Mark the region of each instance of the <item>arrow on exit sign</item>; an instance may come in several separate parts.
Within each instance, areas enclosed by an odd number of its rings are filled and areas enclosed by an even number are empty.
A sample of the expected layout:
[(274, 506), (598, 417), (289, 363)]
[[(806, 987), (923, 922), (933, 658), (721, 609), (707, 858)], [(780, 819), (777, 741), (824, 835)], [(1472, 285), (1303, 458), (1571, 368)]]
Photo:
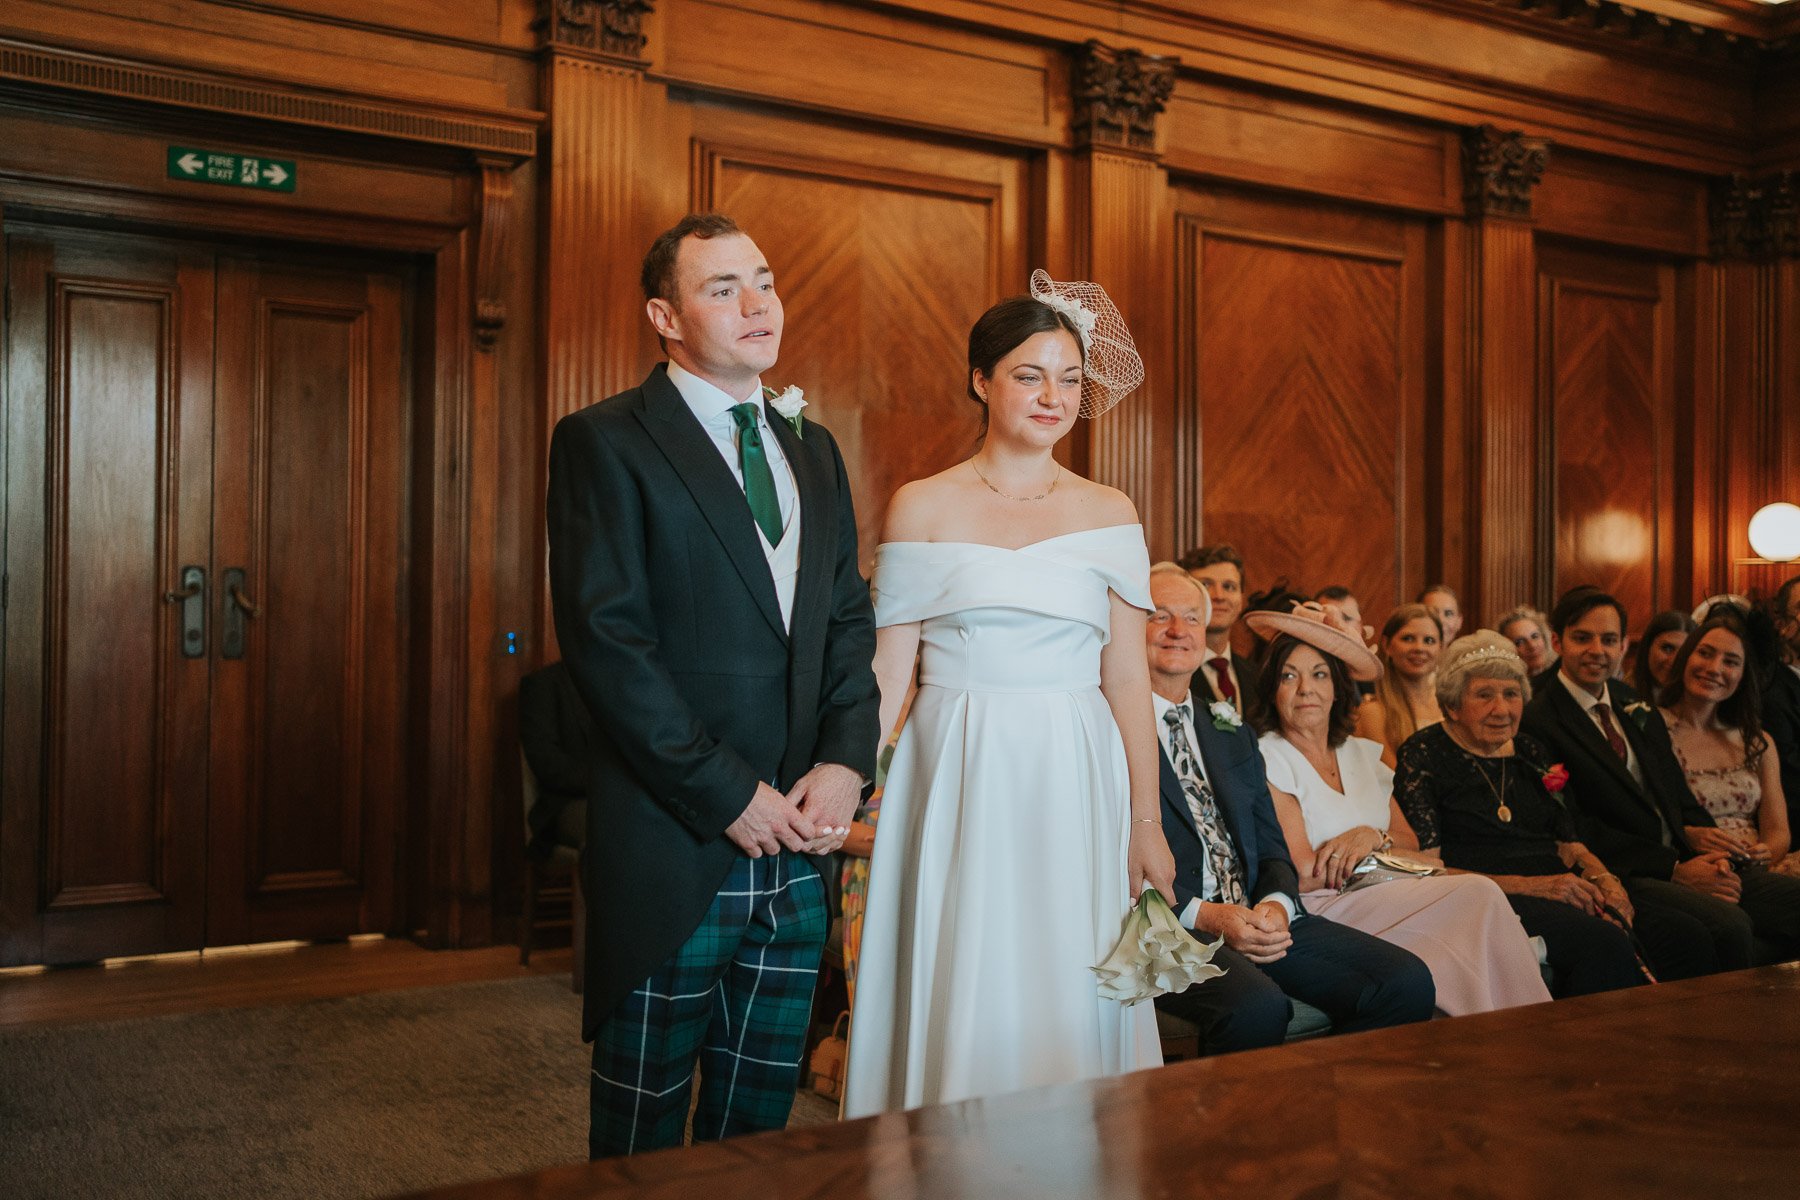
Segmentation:
[(167, 148), (167, 177), (174, 179), (289, 193), (296, 189), (297, 167), (293, 161), (272, 159), (251, 155), (174, 146)]

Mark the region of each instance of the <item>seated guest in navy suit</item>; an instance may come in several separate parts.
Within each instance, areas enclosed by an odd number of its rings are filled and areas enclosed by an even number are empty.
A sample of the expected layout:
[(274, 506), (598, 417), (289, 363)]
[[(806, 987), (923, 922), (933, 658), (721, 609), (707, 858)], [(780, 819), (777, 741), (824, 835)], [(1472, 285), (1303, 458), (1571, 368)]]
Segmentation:
[(1190, 686), (1202, 652), (1210, 605), (1205, 591), (1177, 565), (1161, 563), (1151, 574), (1151, 592), (1156, 608), (1148, 624), (1147, 645), (1161, 747), (1160, 784), (1163, 829), (1178, 868), (1172, 904), (1183, 922), (1207, 940), (1225, 938), (1213, 961), (1227, 973), (1156, 1002), (1162, 1009), (1199, 1025), (1202, 1052), (1210, 1054), (1279, 1044), (1291, 1017), (1290, 995), (1327, 1013), (1339, 1033), (1427, 1020), (1436, 998), (1430, 970), (1416, 955), (1358, 930), (1305, 914), (1299, 906), (1298, 878), (1274, 809), (1255, 735), (1230, 705), (1208, 706)]
[(1650, 704), (1613, 677), (1624, 651), (1625, 609), (1614, 597), (1593, 587), (1579, 587), (1562, 596), (1549, 618), (1560, 662), (1557, 673), (1527, 705), (1522, 726), (1570, 773), (1570, 791), (1585, 843), (1622, 879), (1638, 914), (1634, 928), (1659, 979), (1674, 979), (1793, 957), (1800, 939), (1800, 881), (1762, 870), (1740, 872), (1727, 849), (1709, 847), (1717, 830), (1713, 819), (1694, 798), (1663, 721)]
[(1257, 673), (1254, 663), (1232, 651), (1231, 632), (1245, 608), (1244, 562), (1235, 549), (1227, 543), (1193, 549), (1179, 559), (1179, 565), (1201, 584), (1208, 596), (1211, 612), (1201, 653), (1201, 667), (1193, 676), (1193, 685), (1209, 705), (1224, 700), (1243, 716)]

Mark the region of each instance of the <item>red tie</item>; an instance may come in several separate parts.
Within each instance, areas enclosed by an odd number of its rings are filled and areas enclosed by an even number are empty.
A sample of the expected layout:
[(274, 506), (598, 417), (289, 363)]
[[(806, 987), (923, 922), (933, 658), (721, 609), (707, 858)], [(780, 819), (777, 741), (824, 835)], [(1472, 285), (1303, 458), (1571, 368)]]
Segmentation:
[(1601, 727), (1610, 746), (1623, 763), (1629, 761), (1628, 747), (1612, 719), (1609, 705), (1605, 703), (1595, 704), (1593, 710), (1598, 717)]
[(1216, 656), (1209, 660), (1217, 679), (1217, 689), (1222, 699), (1235, 705), (1236, 699), (1236, 690), (1230, 675), (1230, 660), (1224, 656)]

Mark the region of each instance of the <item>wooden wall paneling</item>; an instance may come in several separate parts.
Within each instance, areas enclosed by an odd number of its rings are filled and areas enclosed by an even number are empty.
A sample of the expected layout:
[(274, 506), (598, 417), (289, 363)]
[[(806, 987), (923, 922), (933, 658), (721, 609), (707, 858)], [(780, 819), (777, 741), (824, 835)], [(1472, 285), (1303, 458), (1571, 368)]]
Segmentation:
[[(414, 32), (378, 28), (379, 10), (369, 6), (358, 24), (281, 10), (278, 5), (152, 0), (8, 0), (6, 32), (16, 38), (100, 54), (177, 64), (195, 76), (211, 77), (212, 87), (252, 87), (273, 75), (285, 82), (336, 93), (341, 103), (346, 94), (430, 103), (449, 111), (526, 107), (505, 64), (530, 46), (492, 46), (450, 37), (420, 37)], [(444, 14), (437, 23), (440, 33), (464, 23), (466, 17)], [(480, 10), (480, 5), (457, 5), (458, 9)]]
[(1351, 109), (1207, 77), (1184, 77), (1170, 99), (1167, 116), (1168, 148), (1163, 159), (1171, 171), (1230, 180), (1425, 213), (1452, 214), (1460, 211), (1462, 188), (1459, 140), (1454, 130)]
[(1673, 545), (1673, 429), (1676, 419), (1672, 340), (1676, 322), (1673, 267), (1549, 243), (1539, 245), (1539, 412), (1542, 483), (1538, 493), (1548, 508), (1538, 523), (1555, 534), (1539, 541), (1538, 575), (1547, 585), (1540, 601), (1546, 603), (1576, 584), (1597, 583), (1620, 599), (1635, 630), (1668, 603)]
[(1648, 168), (1619, 160), (1559, 152), (1548, 163), (1541, 183), (1534, 191), (1532, 204), (1533, 222), (1540, 231), (1679, 256), (1700, 256), (1707, 251), (1707, 180), (1691, 174)]
[(1433, 583), (1454, 581), (1465, 607), (1473, 603), (1474, 555), (1479, 548), (1473, 516), (1480, 499), (1475, 494), (1479, 482), (1472, 451), (1472, 437), (1479, 420), (1471, 399), (1475, 385), (1472, 346), (1480, 334), (1474, 320), (1474, 291), (1465, 273), (1474, 256), (1470, 223), (1453, 220), (1433, 223), (1427, 232), (1428, 276), (1426, 283), (1427, 309), (1437, 316), (1428, 329), (1424, 350), (1428, 387), (1435, 394), (1425, 414), (1425, 454), (1420, 473), (1427, 501), (1424, 512), (1427, 542), (1423, 579), (1404, 593), (1408, 600)]
[(903, 483), (952, 466), (975, 449), (980, 412), (967, 396), (964, 369), (968, 329), (993, 299), (1024, 290), (1022, 207), (1026, 193), (1024, 167), (1016, 160), (974, 154), (975, 178), (953, 174), (953, 160), (932, 175), (901, 167), (886, 156), (828, 157), (816, 130), (813, 152), (713, 143), (698, 129), (693, 168), (694, 206), (729, 212), (750, 232), (771, 262), (786, 313), (783, 353), (770, 384), (803, 386), (811, 415), (831, 431), (845, 457), (857, 511), (859, 543), (865, 567), (871, 562), (890, 495)]
[[(1179, 335), (1194, 347), (1181, 356), (1184, 463), (1199, 459), (1204, 514), (1191, 541), (1233, 542), (1247, 558), (1250, 587), (1261, 590), (1283, 576), (1303, 591), (1342, 582), (1354, 589), (1372, 618), (1403, 598), (1423, 570), (1425, 481), (1421, 471), (1426, 413), (1426, 236), (1416, 222), (1313, 202), (1235, 195), (1185, 186), (1179, 198), (1177, 288), (1185, 324)], [(1188, 430), (1198, 430), (1197, 451), (1185, 448)]]
[(649, 49), (654, 77), (714, 94), (797, 105), (813, 111), (872, 117), (886, 124), (972, 134), (986, 141), (1033, 145), (1057, 144), (1064, 140), (1069, 110), (1066, 61), (1050, 42), (1019, 38), (1009, 23), (988, 34), (937, 21), (922, 23), (871, 6), (796, 0), (772, 7), (743, 0), (665, 0), (652, 20)]

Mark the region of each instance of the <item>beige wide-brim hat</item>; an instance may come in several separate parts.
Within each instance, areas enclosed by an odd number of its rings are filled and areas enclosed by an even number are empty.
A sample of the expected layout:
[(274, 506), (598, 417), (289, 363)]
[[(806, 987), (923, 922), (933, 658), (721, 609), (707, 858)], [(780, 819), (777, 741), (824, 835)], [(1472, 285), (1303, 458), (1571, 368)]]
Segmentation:
[(1245, 615), (1244, 622), (1260, 637), (1268, 641), (1281, 634), (1287, 634), (1343, 662), (1354, 679), (1365, 682), (1377, 680), (1383, 675), (1381, 665), (1373, 653), (1352, 635), (1330, 623), (1324, 607), (1315, 601), (1296, 604), (1293, 612), (1285, 614), (1271, 611), (1254, 611)]

